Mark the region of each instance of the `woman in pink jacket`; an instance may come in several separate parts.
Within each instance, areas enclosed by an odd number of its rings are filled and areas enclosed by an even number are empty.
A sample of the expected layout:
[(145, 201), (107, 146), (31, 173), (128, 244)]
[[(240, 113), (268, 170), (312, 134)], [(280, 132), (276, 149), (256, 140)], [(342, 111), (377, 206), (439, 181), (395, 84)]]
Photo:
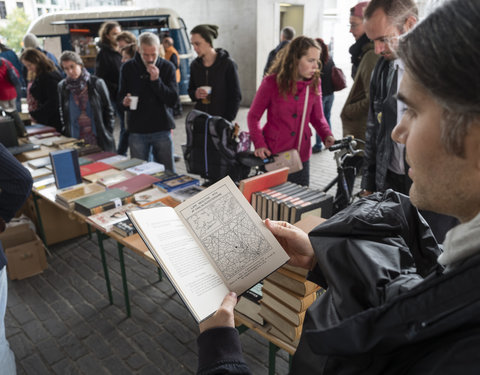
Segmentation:
[[(269, 72), (260, 85), (248, 114), (248, 125), (251, 137), (255, 146), (255, 155), (264, 158), (272, 154), (298, 148), (301, 124), (307, 86), (310, 87), (301, 146), (299, 154), (303, 164), (303, 170), (290, 174), (288, 180), (299, 184), (309, 186), (309, 159), (311, 155), (311, 140), (312, 130), (307, 124), (311, 123), (327, 147), (333, 145), (334, 139), (323, 112), (320, 84), (320, 76), (319, 61), (321, 49), (316, 40), (300, 35), (287, 45), (280, 53)], [(267, 123), (261, 128), (260, 119), (267, 109)]]

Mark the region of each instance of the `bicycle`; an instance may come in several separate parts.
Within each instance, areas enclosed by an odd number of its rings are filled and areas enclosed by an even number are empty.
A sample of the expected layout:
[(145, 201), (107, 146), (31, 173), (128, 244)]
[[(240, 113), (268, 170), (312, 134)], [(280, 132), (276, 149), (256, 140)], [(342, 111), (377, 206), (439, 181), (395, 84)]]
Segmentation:
[[(355, 178), (361, 170), (361, 165), (362, 159), (358, 156), (364, 151), (356, 148), (359, 143), (365, 144), (364, 140), (356, 139), (352, 136), (348, 136), (334, 142), (336, 143), (327, 149), (331, 152), (335, 152), (334, 157), (337, 167), (337, 175), (322, 191), (326, 193), (334, 186), (337, 185), (337, 192), (333, 202), (333, 214), (335, 214), (353, 203), (354, 200), (359, 197), (359, 193), (352, 194)], [(350, 161), (350, 165), (345, 165)]]

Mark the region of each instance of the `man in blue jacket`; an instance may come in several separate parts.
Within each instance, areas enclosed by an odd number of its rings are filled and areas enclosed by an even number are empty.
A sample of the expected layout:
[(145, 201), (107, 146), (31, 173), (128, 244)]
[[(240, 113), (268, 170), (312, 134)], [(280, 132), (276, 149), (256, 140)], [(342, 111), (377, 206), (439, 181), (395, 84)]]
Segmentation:
[[(119, 95), (127, 111), (127, 125), (129, 132), (129, 144), (131, 157), (147, 160), (151, 148), (152, 148), (154, 161), (163, 164), (166, 170), (175, 172), (171, 131), (175, 126), (172, 108), (176, 103), (178, 99), (175, 69), (173, 64), (159, 57), (160, 42), (158, 36), (148, 31), (139, 35), (139, 49), (134, 58), (128, 61), (122, 66), (120, 74)], [(132, 97), (138, 97), (138, 103), (136, 107), (131, 107)]]
[[(13, 156), (1, 143), (0, 146), (0, 233), (4, 231), (6, 223), (10, 221), (23, 204), (30, 193), (33, 181), (30, 174)], [(8, 291), (6, 269), (6, 258), (0, 241), (0, 370), (1, 374), (12, 375), (16, 374), (14, 354), (9, 347), (8, 341), (6, 340), (4, 320), (7, 302), (7, 293)]]

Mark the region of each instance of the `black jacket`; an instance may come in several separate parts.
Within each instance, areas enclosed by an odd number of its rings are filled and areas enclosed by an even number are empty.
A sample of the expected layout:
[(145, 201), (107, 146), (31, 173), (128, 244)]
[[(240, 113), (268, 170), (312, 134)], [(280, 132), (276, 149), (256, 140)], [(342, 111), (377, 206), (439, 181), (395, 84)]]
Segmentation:
[(272, 50), (269, 53), (266, 64), (264, 68), (264, 76), (267, 75), (268, 71), (273, 63), (274, 60), (279, 51), (285, 47), (290, 41), (288, 40), (283, 40)]
[(328, 62), (322, 66), (321, 77), (321, 82), (322, 96), (325, 96), (333, 94), (334, 92), (332, 80), (332, 69), (335, 65), (335, 64), (332, 58), (329, 58)]
[(131, 133), (150, 133), (167, 130), (175, 128), (175, 124), (171, 108), (175, 105), (178, 99), (177, 86), (174, 65), (162, 58), (158, 58), (155, 65), (159, 70), (159, 78), (155, 81), (150, 81), (150, 76), (139, 54), (137, 52), (134, 58), (124, 63), (121, 69), (120, 77), (119, 98), (120, 102), (129, 93), (134, 96), (139, 97), (137, 110), (131, 111), (127, 108), (128, 116), (128, 128)]
[(122, 64), (121, 60), (122, 58), (121, 54), (109, 45), (101, 43), (97, 43), (100, 50), (97, 55), (96, 58), (95, 75), (104, 80), (107, 86), (111, 100), (114, 102), (118, 102), (118, 92), (120, 69)]
[[(106, 151), (115, 152), (115, 146), (113, 133), (114, 125), (114, 112), (110, 100), (107, 88), (104, 81), (95, 76), (91, 75), (87, 83), (89, 102), (93, 113), (95, 126), (97, 134), (96, 138), (99, 147)], [(66, 87), (66, 80), (62, 80), (58, 85), (60, 108), (60, 114), (63, 127), (61, 132), (67, 136), (71, 136), (70, 111), (70, 93)]]
[[(229, 56), (228, 52), (220, 48), (216, 48), (217, 56), (213, 65), (207, 68), (203, 64), (202, 59), (198, 57), (191, 63), (188, 93), (192, 101), (196, 101), (195, 109), (202, 111), (214, 116), (221, 116), (229, 121), (233, 121), (237, 114), (242, 96), (240, 89), (237, 65)], [(204, 104), (195, 98), (195, 90), (201, 86), (212, 86), (211, 100), (211, 104)]]
[(393, 141), (391, 137), (393, 129), (397, 123), (397, 101), (394, 96), (397, 92), (397, 81), (395, 73), (389, 76), (389, 69), (393, 69), (393, 61), (386, 60), (382, 57), (378, 61), (372, 74), (372, 78), (370, 84), (370, 101), (365, 138), (366, 142), (364, 150), (364, 171), (361, 184), (362, 188), (372, 192), (386, 190), (386, 178), (388, 169), (393, 153)]
[(60, 132), (62, 125), (60, 119), (57, 90), (57, 87), (62, 78), (58, 71), (51, 71), (40, 75), (35, 78), (30, 87), (30, 93), (37, 102), (37, 109), (29, 113), (38, 123), (54, 127)]
[[(477, 286), (480, 282), (480, 253), (447, 271), (437, 264), (436, 259), (441, 251), (432, 234), (406, 196), (388, 190), (385, 194), (377, 193), (352, 205), (313, 230), (309, 235), (317, 258), (317, 265), (309, 276), (310, 280), (327, 287), (327, 291), (308, 309), (299, 346), (293, 358), (292, 374), (345, 375), (349, 374), (390, 375), (477, 374), (480, 364), (477, 349), (480, 344), (480, 291)], [(230, 373), (246, 373), (245, 365), (234, 344), (217, 349), (213, 340), (221, 336), (220, 329), (232, 340), (234, 336), (230, 329), (222, 328), (204, 332), (200, 337), (200, 364), (205, 374)], [(211, 371), (221, 366), (224, 372)]]

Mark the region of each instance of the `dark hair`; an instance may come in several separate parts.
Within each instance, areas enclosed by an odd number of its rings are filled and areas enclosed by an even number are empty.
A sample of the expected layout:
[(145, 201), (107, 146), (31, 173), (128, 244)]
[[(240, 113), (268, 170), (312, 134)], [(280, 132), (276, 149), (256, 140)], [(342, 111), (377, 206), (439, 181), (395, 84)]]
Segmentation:
[(404, 24), (407, 19), (411, 16), (415, 17), (415, 19), (418, 19), (418, 9), (414, 1), (415, 0), (372, 0), (365, 9), (364, 14), (364, 20), (367, 20), (371, 18), (374, 12), (378, 9), (382, 9), (386, 16), (391, 19), (394, 24), (400, 29)]
[(317, 38), (315, 39), (320, 46), (321, 48), (321, 52), (320, 59), (323, 65), (325, 65), (328, 61), (330, 57), (329, 56), (329, 52), (328, 47), (324, 42), (322, 38)]
[(45, 53), (35, 48), (28, 48), (23, 51), (20, 57), (21, 62), (26, 61), (36, 66), (36, 76), (40, 76), (41, 74), (57, 70), (53, 62), (47, 57)]
[(60, 65), (62, 68), (63, 69), (62, 63), (66, 61), (71, 61), (78, 65), (84, 66), (84, 63), (82, 59), (76, 52), (67, 50), (62, 53), (60, 57)]
[(478, 26), (480, 22), (480, 1), (473, 1), (456, 0), (447, 2), (440, 6), (415, 28), (401, 39), (398, 54), (405, 64), (406, 70), (418, 84), (424, 88), (444, 109), (441, 125), (441, 135), (442, 141), (447, 151), (458, 156), (464, 156), (464, 140), (472, 123), (480, 118), (480, 76), (478, 72), (478, 66), (480, 59), (480, 31)]
[(0, 52), (3, 52), (11, 50), (11, 49), (4, 44), (0, 42)]
[(125, 41), (128, 44), (136, 43), (136, 41), (137, 41), (135, 36), (132, 32), (128, 31), (122, 31), (121, 33), (117, 35), (116, 40), (117, 42), (123, 40), (121, 41)]
[[(268, 74), (277, 74), (276, 80), (280, 93), (285, 96), (290, 93), (294, 95), (296, 92), (296, 84), (298, 73), (298, 64), (300, 59), (307, 54), (308, 50), (313, 47), (321, 51), (321, 48), (314, 39), (304, 36), (299, 36), (294, 39), (285, 47), (280, 50), (271, 67), (269, 70)], [(318, 89), (320, 73), (320, 65), (318, 70), (314, 75), (312, 79), (311, 88), (318, 94)]]
[(116, 27), (120, 27), (119, 23), (115, 21), (107, 21), (109, 22), (104, 22), (100, 27), (99, 31), (99, 35), (101, 43), (109, 45), (113, 45), (112, 41), (108, 38), (108, 35), (111, 31), (113, 29)]
[(282, 29), (282, 34), (285, 40), (292, 40), (295, 36), (295, 30), (294, 28), (290, 26), (287, 26)]
[(123, 47), (122, 46), (120, 53), (125, 52), (130, 56), (133, 58), (134, 57), (137, 50), (137, 45), (134, 43), (130, 44), (129, 44)]

